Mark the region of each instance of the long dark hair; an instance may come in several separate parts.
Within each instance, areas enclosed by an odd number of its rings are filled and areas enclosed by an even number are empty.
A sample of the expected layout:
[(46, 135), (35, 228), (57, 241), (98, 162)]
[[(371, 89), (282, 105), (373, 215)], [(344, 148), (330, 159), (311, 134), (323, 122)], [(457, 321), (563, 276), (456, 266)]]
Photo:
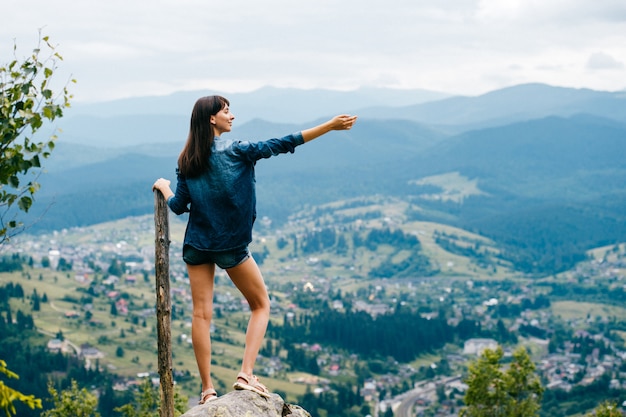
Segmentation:
[(214, 139), (214, 131), (210, 121), (210, 117), (215, 115), (226, 106), (231, 104), (226, 98), (215, 95), (203, 97), (197, 100), (192, 111), (189, 134), (185, 145), (178, 158), (178, 166), (180, 173), (188, 177), (198, 176), (209, 167), (209, 159)]

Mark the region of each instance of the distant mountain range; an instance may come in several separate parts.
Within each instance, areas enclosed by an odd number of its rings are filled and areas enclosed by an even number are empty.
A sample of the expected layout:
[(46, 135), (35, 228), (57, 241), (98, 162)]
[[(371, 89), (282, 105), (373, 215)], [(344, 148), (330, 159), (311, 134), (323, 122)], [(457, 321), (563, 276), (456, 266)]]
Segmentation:
[(359, 113), (364, 116), (387, 119), (392, 118), (400, 118), (436, 126), (450, 127), (456, 131), (501, 125), (551, 116), (560, 116), (567, 117), (579, 114), (593, 115), (619, 121), (626, 122), (626, 92), (602, 92), (585, 89), (575, 89), (549, 86), (541, 84), (527, 84), (494, 91), (477, 97), (455, 97), (407, 106), (397, 109), (378, 107), (363, 110)]
[[(334, 132), (298, 149), (295, 154), (257, 163), (259, 215), (267, 215), (279, 222), (302, 206), (379, 193), (406, 199), (419, 208), (412, 213), (426, 220), (452, 223), (495, 239), (512, 262), (525, 272), (554, 272), (574, 264), (589, 248), (626, 240), (626, 94), (552, 87), (547, 85), (531, 84), (502, 89), (478, 97), (449, 97), (433, 92), (376, 89), (343, 92), (265, 88), (254, 92), (228, 95), (236, 118), (232, 136), (253, 141), (278, 136), (305, 128), (340, 112), (359, 114), (360, 120), (350, 132)], [(42, 186), (29, 220), (41, 217), (31, 230), (48, 230), (87, 225), (153, 211), (153, 198), (150, 187), (158, 176), (174, 179), (175, 160), (185, 141), (190, 111), (196, 98), (209, 93), (189, 92), (163, 97), (130, 99), (75, 107), (58, 125), (64, 130), (40, 180)], [(427, 198), (441, 187), (416, 180), (453, 173), (476, 182), (481, 192), (458, 201)]]

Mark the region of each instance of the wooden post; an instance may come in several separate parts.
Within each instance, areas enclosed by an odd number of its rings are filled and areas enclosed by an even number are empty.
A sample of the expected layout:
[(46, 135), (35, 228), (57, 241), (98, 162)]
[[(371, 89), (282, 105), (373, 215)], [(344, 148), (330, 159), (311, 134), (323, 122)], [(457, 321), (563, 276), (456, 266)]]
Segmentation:
[(172, 368), (171, 337), (171, 309), (169, 263), (169, 237), (168, 206), (160, 191), (155, 190), (155, 264), (156, 286), (156, 304), (158, 347), (158, 370), (160, 378), (160, 392), (161, 396), (160, 417), (174, 417), (174, 394)]

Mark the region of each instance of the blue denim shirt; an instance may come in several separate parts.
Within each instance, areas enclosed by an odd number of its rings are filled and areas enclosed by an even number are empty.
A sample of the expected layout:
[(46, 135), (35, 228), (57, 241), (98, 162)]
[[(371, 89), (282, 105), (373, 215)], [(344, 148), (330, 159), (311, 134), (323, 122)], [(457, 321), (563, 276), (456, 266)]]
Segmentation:
[(177, 171), (177, 183), (175, 195), (169, 198), (167, 202), (172, 211), (178, 215), (186, 212), (190, 213), (183, 244), (188, 244), (199, 250), (219, 251), (232, 249), (248, 245), (252, 240), (252, 229), (256, 216), (255, 174), (254, 169), (256, 161), (283, 153), (294, 153), (295, 147), (304, 143), (301, 132), (287, 136), (254, 143), (243, 141), (215, 138), (210, 159), (209, 169), (199, 176), (188, 179)]

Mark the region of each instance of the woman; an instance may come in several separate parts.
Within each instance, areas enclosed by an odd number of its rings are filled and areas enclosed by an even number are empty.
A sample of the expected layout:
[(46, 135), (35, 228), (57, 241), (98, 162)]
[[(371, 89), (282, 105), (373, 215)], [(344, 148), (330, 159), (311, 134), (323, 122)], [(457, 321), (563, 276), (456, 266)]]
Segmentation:
[(211, 356), (210, 323), (212, 316), (215, 267), (223, 268), (248, 302), (251, 312), (246, 333), (243, 360), (234, 388), (254, 391), (264, 396), (269, 396), (269, 391), (252, 372), (264, 338), (269, 319), (270, 301), (261, 272), (247, 248), (252, 239), (252, 229), (256, 216), (256, 205), (254, 167), (257, 160), (289, 152), (293, 153), (296, 147), (331, 131), (351, 129), (357, 116), (340, 115), (315, 127), (281, 138), (253, 143), (221, 138), (222, 134), (231, 131), (234, 115), (230, 112), (228, 100), (220, 96), (209, 96), (198, 99), (193, 108), (188, 139), (178, 159), (176, 193), (172, 192), (169, 180), (159, 178), (152, 187), (162, 193), (172, 211), (177, 214), (190, 212), (183, 245), (183, 259), (187, 265), (193, 304), (192, 335), (193, 346), (202, 384), (200, 404), (218, 398), (210, 376)]

